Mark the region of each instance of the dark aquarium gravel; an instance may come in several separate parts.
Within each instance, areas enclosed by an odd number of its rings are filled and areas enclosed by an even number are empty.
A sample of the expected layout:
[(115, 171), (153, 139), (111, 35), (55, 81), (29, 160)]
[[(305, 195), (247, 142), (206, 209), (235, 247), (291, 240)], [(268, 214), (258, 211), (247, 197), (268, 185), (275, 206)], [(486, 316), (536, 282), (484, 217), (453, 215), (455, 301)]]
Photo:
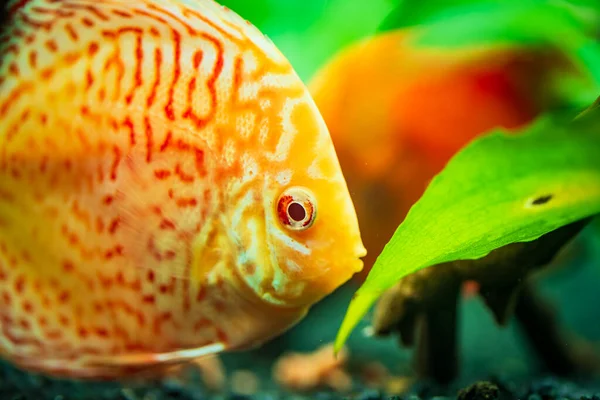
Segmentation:
[(410, 388), (407, 393), (400, 396), (390, 396), (378, 390), (363, 388), (358, 388), (348, 395), (343, 395), (324, 391), (305, 394), (293, 394), (271, 391), (260, 392), (250, 396), (229, 393), (217, 395), (208, 393), (197, 385), (184, 385), (169, 379), (159, 383), (136, 387), (121, 385), (113, 383), (87, 383), (50, 379), (24, 373), (4, 363), (0, 365), (0, 399), (5, 400), (207, 400), (211, 399), (220, 400), (302, 400), (306, 399), (321, 400), (349, 399), (358, 400), (382, 400), (386, 399), (409, 400), (443, 400), (447, 399), (472, 400), (600, 400), (600, 381), (584, 381), (578, 382), (552, 377), (538, 378), (524, 384), (492, 378), (488, 380), (479, 381), (461, 388), (451, 387), (442, 388), (431, 384), (419, 383)]

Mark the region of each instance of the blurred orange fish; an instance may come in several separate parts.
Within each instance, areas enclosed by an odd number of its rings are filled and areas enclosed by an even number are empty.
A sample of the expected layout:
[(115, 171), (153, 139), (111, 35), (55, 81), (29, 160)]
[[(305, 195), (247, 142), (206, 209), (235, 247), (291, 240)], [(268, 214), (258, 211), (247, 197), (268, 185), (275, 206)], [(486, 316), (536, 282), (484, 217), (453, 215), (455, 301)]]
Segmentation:
[(495, 127), (516, 129), (529, 122), (543, 111), (558, 104), (551, 80), (560, 73), (572, 78), (580, 75), (561, 55), (546, 49), (503, 45), (441, 49), (415, 46), (412, 41), (421, 28), (409, 28), (380, 34), (352, 45), (340, 52), (318, 71), (309, 84), (309, 88), (330, 130), (357, 212), (362, 234), (368, 253), (360, 279), (364, 279), (376, 258), (410, 208), (420, 197), (431, 179), (457, 151), (475, 137)]
[(182, 0), (12, 0), (7, 5), (11, 17), (0, 38), (0, 355), (23, 367), (69, 376), (115, 376), (130, 368), (179, 361), (229, 350), (249, 349), (285, 331), (304, 316), (309, 307), (361, 270), (364, 253), (355, 212), (329, 133), (305, 86), (277, 48), (250, 23), (211, 0), (186, 1)]

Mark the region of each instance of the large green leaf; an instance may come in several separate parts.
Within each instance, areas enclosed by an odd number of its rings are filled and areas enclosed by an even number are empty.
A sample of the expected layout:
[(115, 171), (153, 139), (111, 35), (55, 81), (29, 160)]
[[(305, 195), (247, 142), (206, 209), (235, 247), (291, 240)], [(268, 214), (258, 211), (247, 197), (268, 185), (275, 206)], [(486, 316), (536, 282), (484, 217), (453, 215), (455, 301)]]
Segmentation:
[(443, 171), (434, 178), (419, 201), (413, 206), (376, 261), (365, 282), (352, 299), (336, 340), (336, 350), (341, 347), (352, 330), (380, 295), (404, 277), (423, 268), (450, 261), (482, 258), (493, 250), (515, 242), (528, 242), (569, 223), (600, 213), (600, 108), (595, 106), (574, 121), (563, 116), (543, 116), (516, 135), (497, 130), (475, 140), (454, 156)]

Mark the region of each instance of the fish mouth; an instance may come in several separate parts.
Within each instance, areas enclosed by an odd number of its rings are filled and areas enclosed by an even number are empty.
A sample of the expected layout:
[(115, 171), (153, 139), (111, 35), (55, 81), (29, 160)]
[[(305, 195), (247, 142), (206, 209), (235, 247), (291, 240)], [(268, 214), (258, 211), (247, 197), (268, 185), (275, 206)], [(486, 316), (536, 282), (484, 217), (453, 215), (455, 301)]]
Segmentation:
[(354, 268), (355, 273), (361, 272), (363, 270), (364, 266), (364, 262), (362, 259), (362, 258), (364, 255), (360, 258), (356, 258), (354, 261), (355, 266), (354, 266), (353, 270)]
[(362, 243), (356, 251), (356, 253), (355, 257), (359, 259), (361, 259), (366, 256), (368, 252), (367, 251), (367, 250)]
[(350, 269), (354, 272), (352, 273), (357, 273), (362, 271), (364, 267), (364, 262), (363, 257), (365, 257), (367, 253), (367, 252), (366, 248), (362, 245), (354, 252), (354, 255), (351, 260), (352, 268)]
[(362, 243), (361, 243), (357, 250), (355, 252), (355, 259), (356, 259), (360, 262), (361, 266), (364, 262), (362, 259), (366, 256), (368, 252), (367, 250)]

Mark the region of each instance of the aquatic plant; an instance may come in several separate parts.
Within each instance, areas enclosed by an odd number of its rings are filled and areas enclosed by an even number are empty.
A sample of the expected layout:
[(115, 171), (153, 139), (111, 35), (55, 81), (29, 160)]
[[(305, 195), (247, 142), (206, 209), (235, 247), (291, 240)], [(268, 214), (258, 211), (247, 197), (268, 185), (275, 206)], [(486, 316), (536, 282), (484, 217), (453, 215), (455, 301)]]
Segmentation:
[(600, 110), (596, 105), (574, 122), (566, 121), (564, 116), (544, 116), (517, 135), (509, 135), (501, 131), (496, 131), (475, 140), (458, 153), (433, 180), (422, 197), (412, 208), (378, 258), (365, 282), (352, 300), (336, 341), (336, 349), (342, 345), (353, 327), (381, 294), (405, 276), (424, 268), (453, 261), (482, 259), (493, 251), (509, 244), (532, 241), (562, 227), (600, 213)]

